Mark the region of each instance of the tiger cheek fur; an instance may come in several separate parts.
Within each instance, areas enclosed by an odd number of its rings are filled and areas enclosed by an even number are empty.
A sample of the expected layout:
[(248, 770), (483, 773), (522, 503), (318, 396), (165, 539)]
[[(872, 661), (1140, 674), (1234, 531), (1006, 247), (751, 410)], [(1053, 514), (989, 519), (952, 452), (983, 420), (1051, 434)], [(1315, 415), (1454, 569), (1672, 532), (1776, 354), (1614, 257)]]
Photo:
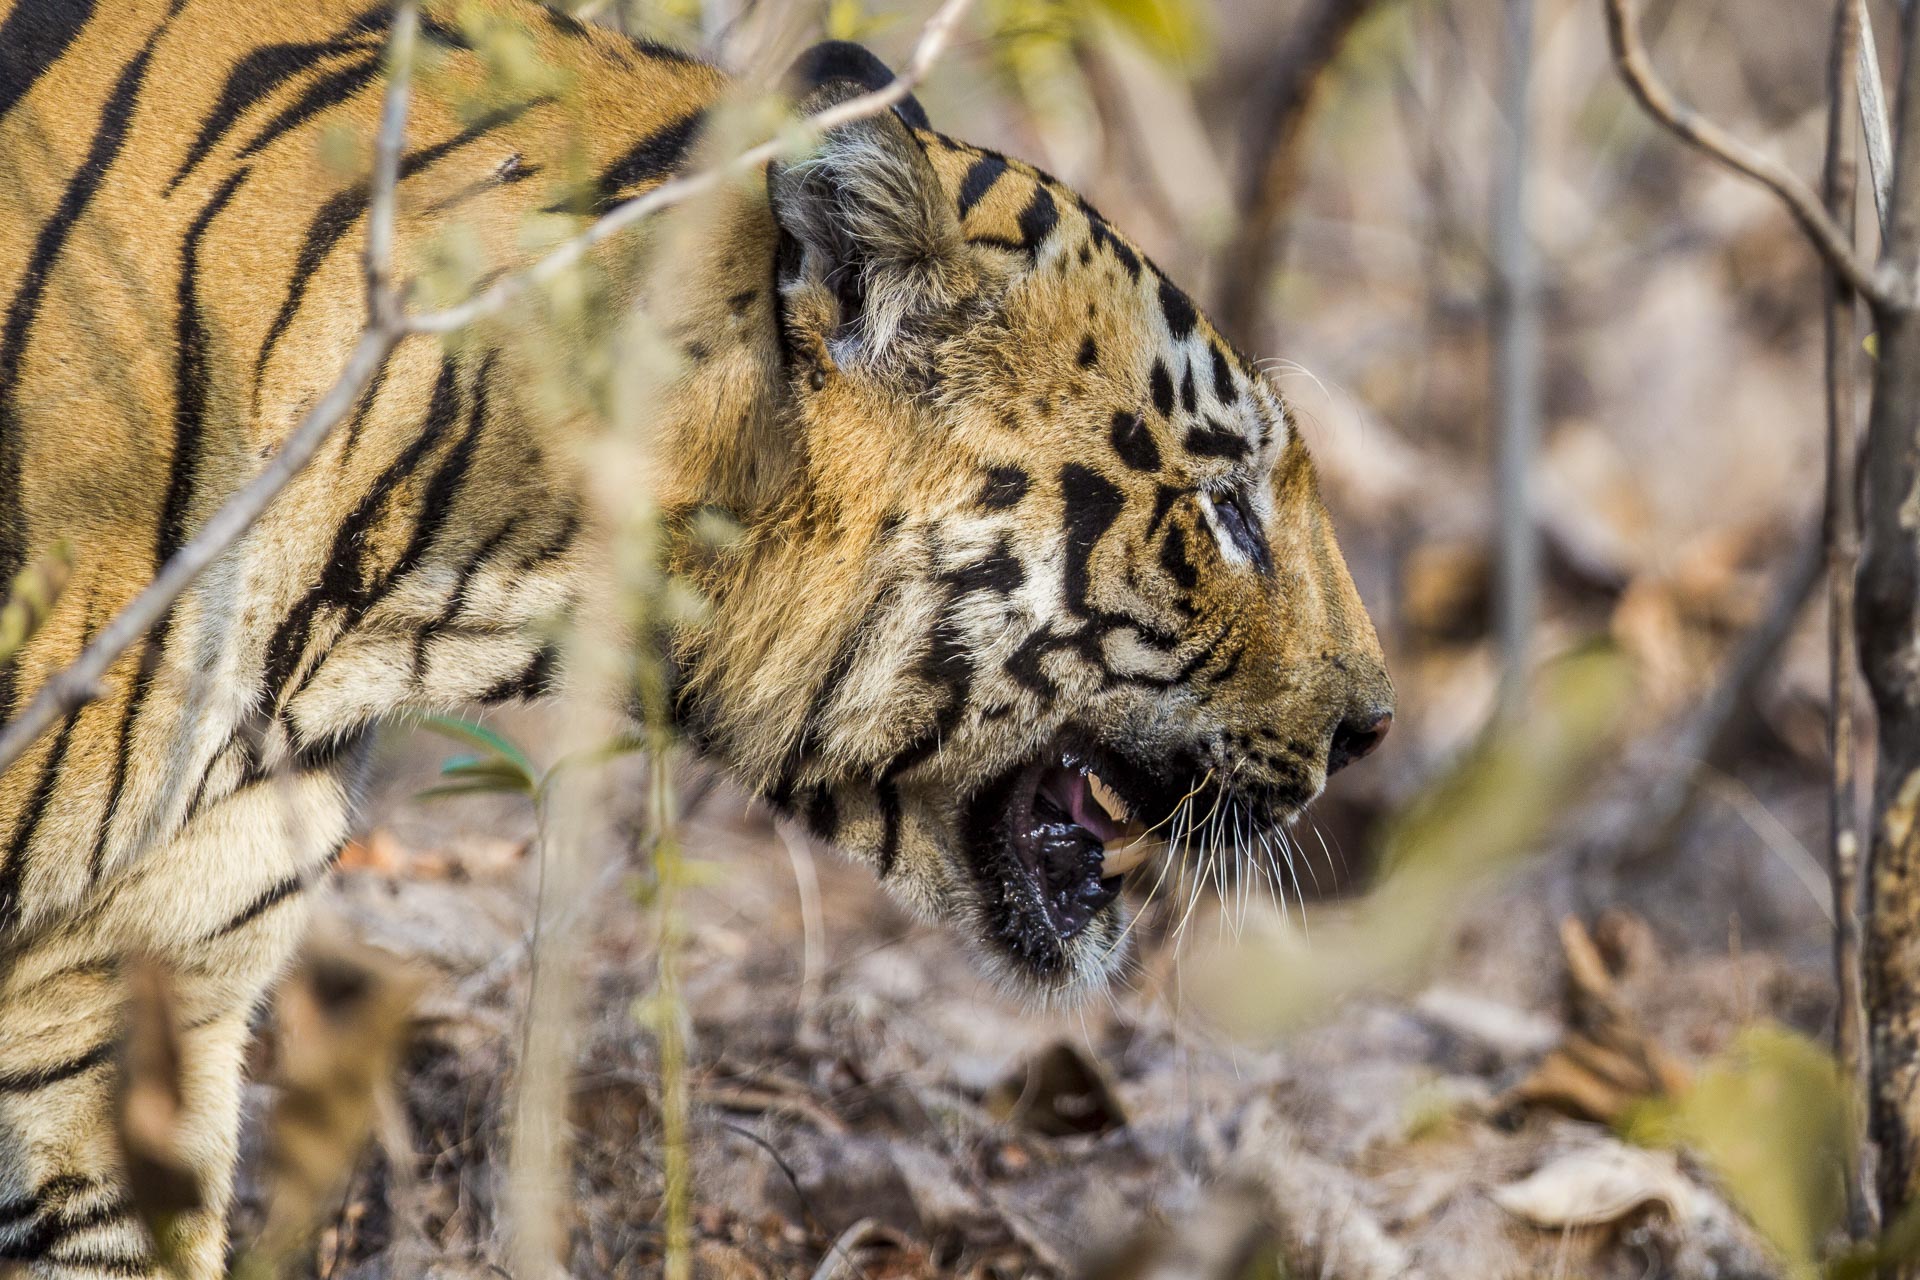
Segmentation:
[[(707, 621), (664, 637), (679, 728), (753, 793), (873, 868), (903, 903), (962, 930), (1007, 984), (1044, 998), (1088, 989), (1119, 969), (1125, 924), (1109, 850), (1143, 826), (1221, 848), (1276, 832), (1388, 724), (1393, 693), (1285, 405), (1177, 286), (1076, 194), (1026, 164), (949, 139), (908, 99), (893, 113), (834, 130), (811, 157), (713, 201), (663, 265), (665, 328), (686, 359), (654, 411), (656, 507), (668, 515), (671, 564), (711, 599)], [(307, 901), (349, 832), (357, 763), (380, 716), (547, 695), (567, 677), (539, 622), (591, 602), (592, 503), (546, 426), (519, 349), (479, 332), (458, 346), (404, 343), (315, 461), (105, 680), (101, 699), (69, 715), (0, 779), (0, 1259), (47, 1278), (158, 1273), (115, 1166), (111, 1123), (122, 961), (143, 954), (176, 970), (194, 1069), (182, 1120), (206, 1203), (182, 1223), (181, 1265), (197, 1280), (220, 1272), (248, 1017), (300, 936)], [(368, 210), (365, 185), (315, 162), (328, 129), (372, 131), (387, 7), (368, 0), (136, 0), (0, 3), (0, 364), (0, 583), (66, 535), (83, 550), (67, 592), (16, 663), (0, 668), (0, 715), (13, 715), (268, 457), (339, 369), (365, 310), (355, 252)], [(467, 115), (418, 93), (401, 168), (399, 267), (419, 272), (439, 231), (458, 224), (510, 258), (528, 214), (613, 205), (692, 163), (725, 80), (714, 68), (517, 0), (484, 0), (518, 22), (582, 102), (541, 95)], [(802, 60), (810, 110), (887, 80), (870, 53), (830, 43)], [(457, 33), (456, 6), (429, 0), (425, 29), (440, 73), (472, 91), (483, 73)], [(710, 516), (738, 530), (724, 545), (698, 535)]]

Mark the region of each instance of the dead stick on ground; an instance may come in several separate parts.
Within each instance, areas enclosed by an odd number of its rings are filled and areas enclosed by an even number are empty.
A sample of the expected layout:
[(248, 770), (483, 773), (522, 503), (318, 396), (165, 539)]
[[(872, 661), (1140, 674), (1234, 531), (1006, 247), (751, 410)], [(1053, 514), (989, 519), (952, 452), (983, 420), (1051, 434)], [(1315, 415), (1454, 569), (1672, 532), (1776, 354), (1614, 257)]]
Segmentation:
[[(102, 681), (115, 661), (153, 629), (192, 582), (247, 532), (344, 419), (393, 349), (411, 334), (446, 334), (498, 313), (535, 286), (552, 280), (584, 260), (596, 246), (654, 213), (692, 199), (783, 154), (800, 149), (829, 129), (884, 113), (905, 98), (924, 78), (948, 43), (971, 0), (947, 0), (926, 24), (905, 72), (890, 84), (798, 121), (781, 136), (747, 150), (721, 166), (672, 180), (619, 206), (525, 270), (504, 277), (478, 296), (443, 311), (409, 316), (387, 282), (394, 226), (393, 197), (405, 124), (405, 76), (390, 78), (377, 147), (365, 258), (370, 317), (338, 380), (309, 410), (261, 472), (222, 506), (139, 594), (106, 625), (73, 663), (46, 681), (30, 703), (0, 731), (0, 773), (11, 767), (43, 733), (102, 694)], [(399, 18), (389, 50), (400, 48)], [(406, 0), (401, 12), (415, 12), (418, 0)], [(390, 52), (389, 66), (401, 65)]]

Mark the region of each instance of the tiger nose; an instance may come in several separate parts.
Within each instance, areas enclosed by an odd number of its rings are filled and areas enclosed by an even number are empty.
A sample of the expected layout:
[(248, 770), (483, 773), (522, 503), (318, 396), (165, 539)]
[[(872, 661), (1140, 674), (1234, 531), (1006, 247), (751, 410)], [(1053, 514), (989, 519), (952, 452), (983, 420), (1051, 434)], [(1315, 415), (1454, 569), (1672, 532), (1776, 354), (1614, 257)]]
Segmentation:
[(1329, 776), (1348, 765), (1366, 756), (1376, 749), (1391, 727), (1393, 717), (1391, 711), (1369, 711), (1345, 718), (1335, 728), (1328, 756), (1327, 771)]

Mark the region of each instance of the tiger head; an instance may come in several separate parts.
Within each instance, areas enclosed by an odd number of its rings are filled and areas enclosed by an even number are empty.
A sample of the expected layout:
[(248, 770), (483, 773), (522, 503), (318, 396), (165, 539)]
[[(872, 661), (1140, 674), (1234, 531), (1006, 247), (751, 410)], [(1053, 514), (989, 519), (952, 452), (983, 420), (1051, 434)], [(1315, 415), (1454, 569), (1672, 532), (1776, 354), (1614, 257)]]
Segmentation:
[[(1308, 454), (1283, 401), (1163, 274), (1083, 200), (1033, 168), (932, 132), (910, 99), (899, 112), (835, 130), (808, 160), (778, 167), (723, 268), (769, 291), (767, 324), (715, 324), (699, 386), (767, 382), (755, 413), (716, 417), (682, 449), (688, 493), (740, 523), (742, 536), (695, 567), (715, 607), (676, 647), (679, 711), (695, 741), (819, 836), (871, 865), (899, 899), (976, 937), (993, 969), (1029, 990), (1060, 994), (1099, 983), (1122, 963), (1122, 872), (1156, 842), (1258, 857), (1339, 768), (1372, 749), (1390, 724), (1393, 695), (1377, 639), (1341, 557)], [(861, 87), (833, 80), (802, 105), (815, 110)]]

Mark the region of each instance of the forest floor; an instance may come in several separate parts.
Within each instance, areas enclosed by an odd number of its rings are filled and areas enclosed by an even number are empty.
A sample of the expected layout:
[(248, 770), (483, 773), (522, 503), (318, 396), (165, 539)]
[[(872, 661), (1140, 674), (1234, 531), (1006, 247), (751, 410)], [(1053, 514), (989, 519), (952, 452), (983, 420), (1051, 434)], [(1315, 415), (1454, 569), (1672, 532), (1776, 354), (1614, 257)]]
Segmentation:
[[(1771, 1276), (1783, 1269), (1709, 1176), (1689, 1159), (1622, 1140), (1634, 1096), (1672, 1085), (1762, 1019), (1822, 1037), (1832, 1004), (1823, 905), (1803, 848), (1818, 847), (1822, 796), (1801, 768), (1752, 781), (1767, 803), (1731, 781), (1703, 807), (1683, 847), (1637, 871), (1594, 873), (1573, 850), (1552, 849), (1472, 895), (1430, 966), (1387, 989), (1344, 999), (1283, 1036), (1253, 1043), (1216, 1031), (1194, 1010), (1184, 960), (1201, 939), (1231, 935), (1233, 911), (1203, 902), (1177, 942), (1167, 913), (1148, 915), (1128, 983), (1071, 1011), (1038, 1011), (993, 989), (949, 932), (908, 920), (862, 869), (786, 846), (772, 823), (721, 789), (696, 806), (683, 825), (687, 854), (704, 865), (699, 887), (681, 892), (696, 1273), (717, 1276), (1129, 1276), (1462, 1277)], [(348, 934), (425, 974), (403, 1072), (411, 1169), (369, 1154), (319, 1236), (313, 1266), (324, 1277), (508, 1275), (505, 1111), (522, 1035), (535, 883), (531, 818), (505, 800), (414, 803), (443, 751), (415, 738), (385, 748), (366, 836), (352, 847), (326, 909)], [(582, 929), (587, 971), (571, 1060), (573, 1182), (563, 1195), (573, 1277), (657, 1275), (663, 1247), (660, 1091), (653, 1039), (636, 1010), (655, 980), (649, 916), (625, 888), (637, 870), (616, 862), (600, 873)], [(271, 1082), (252, 1085), (251, 1170), (242, 1182), (241, 1230), (259, 1214), (258, 1121), (276, 1094)], [(798, 887), (809, 870), (818, 880), (823, 932), (810, 954)], [(1338, 901), (1314, 904), (1315, 921), (1341, 913)], [(1562, 938), (1568, 915), (1593, 924)]]

